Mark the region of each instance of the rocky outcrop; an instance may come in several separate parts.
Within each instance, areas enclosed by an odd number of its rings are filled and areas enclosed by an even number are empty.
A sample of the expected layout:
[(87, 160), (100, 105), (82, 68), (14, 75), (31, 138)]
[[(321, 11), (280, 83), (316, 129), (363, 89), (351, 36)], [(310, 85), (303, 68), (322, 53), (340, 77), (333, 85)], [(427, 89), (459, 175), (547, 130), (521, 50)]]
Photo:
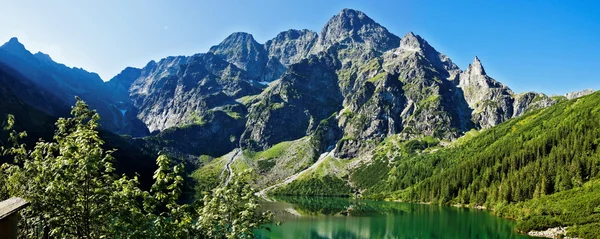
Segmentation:
[(241, 69), (246, 71), (249, 77), (253, 79), (258, 79), (263, 75), (268, 59), (268, 54), (262, 45), (254, 40), (253, 36), (250, 34), (242, 32), (236, 32), (229, 36), (219, 44), (210, 48), (209, 52), (221, 57)]
[(548, 107), (558, 102), (558, 100), (547, 96), (547, 95), (541, 93), (529, 92), (518, 94), (514, 96), (513, 113), (512, 118), (520, 116), (529, 111), (532, 110), (540, 109)]
[(330, 47), (336, 45), (343, 45), (347, 47), (365, 46), (365, 48), (372, 49), (379, 51), (386, 51), (393, 48), (398, 47), (400, 38), (391, 33), (384, 27), (377, 23), (362, 12), (350, 9), (343, 9), (340, 13), (331, 18), (322, 29), (315, 47), (312, 52), (326, 51)]
[(127, 67), (116, 76), (114, 77), (106, 83), (106, 87), (108, 87), (120, 101), (131, 101), (131, 98), (129, 96), (129, 91), (134, 81), (140, 77), (142, 73), (142, 69), (131, 67)]
[(236, 66), (211, 53), (199, 54), (189, 57), (170, 57), (163, 59), (158, 63), (152, 62), (142, 69), (141, 76), (131, 86), (130, 95), (134, 103), (140, 110), (138, 117), (143, 120), (151, 131), (161, 131), (167, 128), (177, 126), (189, 124), (202, 121), (202, 117), (212, 109), (225, 106), (239, 104), (234, 99), (247, 95), (260, 93), (260, 89), (251, 83), (248, 74)]
[(490, 128), (507, 120), (521, 115), (531, 110), (544, 108), (552, 105), (558, 102), (558, 100), (541, 93), (529, 92), (518, 94), (513, 93), (508, 87), (488, 76), (485, 71), (480, 60), (476, 56), (473, 63), (469, 65), (466, 71), (460, 74), (459, 82), (458, 86), (462, 92), (467, 103), (472, 111), (472, 119), (477, 128)]
[(468, 66), (466, 71), (460, 74), (458, 86), (464, 95), (465, 99), (472, 111), (472, 120), (478, 127), (487, 128), (494, 126), (509, 119), (513, 116), (514, 112), (513, 106), (514, 100), (513, 96), (514, 94), (508, 87), (488, 76), (485, 71), (479, 59), (475, 57), (474, 61)]
[(280, 33), (274, 38), (265, 43), (265, 48), (268, 53), (269, 60), (273, 59), (279, 61), (282, 65), (287, 66), (297, 63), (308, 56), (317, 39), (317, 33), (309, 30), (292, 30), (285, 31)]
[(577, 238), (566, 237), (568, 227), (556, 227), (554, 228), (549, 228), (543, 231), (531, 231), (527, 232), (527, 235), (535, 237), (552, 238), (574, 239), (579, 239)]
[(592, 93), (595, 91), (592, 89), (584, 89), (584, 90), (573, 92), (572, 92), (565, 94), (565, 97), (570, 100), (573, 99), (578, 98)]
[(337, 83), (337, 75), (335, 74), (336, 62), (332, 57), (326, 54), (320, 54), (311, 56), (297, 64), (292, 65), (282, 78), (264, 91), (260, 96), (260, 100), (249, 107), (248, 120), (246, 124), (246, 130), (242, 136), (241, 146), (256, 149), (265, 149), (279, 142), (292, 140), (301, 138), (314, 131), (321, 121), (336, 113), (341, 107), (342, 99)]

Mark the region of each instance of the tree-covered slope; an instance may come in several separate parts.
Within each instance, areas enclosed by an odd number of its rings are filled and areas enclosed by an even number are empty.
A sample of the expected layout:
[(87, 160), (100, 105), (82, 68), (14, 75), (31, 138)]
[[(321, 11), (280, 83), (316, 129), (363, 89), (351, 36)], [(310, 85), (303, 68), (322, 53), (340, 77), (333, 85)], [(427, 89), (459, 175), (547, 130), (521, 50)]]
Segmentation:
[[(421, 156), (411, 159), (415, 164), (426, 163), (442, 156), (437, 163), (431, 163), (432, 176), (421, 181), (411, 187), (403, 197), (409, 200), (466, 203), (482, 205), (504, 202), (518, 202), (537, 197), (567, 190), (580, 186), (587, 181), (598, 177), (600, 169), (600, 155), (598, 149), (600, 133), (600, 94), (596, 93), (589, 96), (561, 103), (545, 110), (533, 112), (495, 127), (473, 138), (462, 145), (445, 150), (434, 155)], [(405, 167), (396, 171), (396, 177), (401, 178), (409, 172), (411, 167)], [(407, 184), (399, 187), (412, 186)]]
[[(594, 188), (600, 175), (600, 92), (580, 98), (563, 102), (545, 109), (531, 112), (479, 133), (469, 134), (446, 148), (429, 153), (423, 152), (386, 157), (387, 153), (398, 149), (380, 147), (379, 157), (375, 156), (371, 163), (362, 165), (355, 170), (351, 178), (355, 185), (361, 188), (367, 197), (420, 202), (429, 202), (445, 204), (481, 205), (500, 211), (502, 215), (519, 219), (522, 230), (543, 229), (548, 227), (578, 225), (583, 227), (572, 232), (580, 235), (588, 235), (593, 219), (598, 217), (600, 202), (600, 196)], [(373, 180), (374, 171), (385, 175)], [(577, 208), (576, 212), (569, 208)], [(504, 207), (510, 205), (509, 210)]]

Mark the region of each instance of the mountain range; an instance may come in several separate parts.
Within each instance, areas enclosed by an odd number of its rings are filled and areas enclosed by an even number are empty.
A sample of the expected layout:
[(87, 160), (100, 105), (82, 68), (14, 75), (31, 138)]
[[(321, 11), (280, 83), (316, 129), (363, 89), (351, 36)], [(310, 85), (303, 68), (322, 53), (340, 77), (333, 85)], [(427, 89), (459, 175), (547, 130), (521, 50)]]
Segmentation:
[[(50, 56), (40, 52), (32, 54), (14, 37), (0, 47), (0, 69), (18, 77), (6, 82), (6, 91), (31, 108), (52, 117), (66, 116), (77, 95), (100, 113), (102, 128), (115, 134), (132, 136), (123, 139), (130, 144), (155, 153), (162, 152), (188, 161), (199, 167), (206, 163), (198, 158), (225, 158), (233, 152), (265, 152), (284, 142), (309, 142), (303, 150), (312, 152), (296, 167), (283, 173), (276, 170), (262, 170), (263, 176), (271, 180), (263, 185), (272, 185), (304, 169), (326, 152), (339, 159), (370, 158), (376, 146), (392, 136), (404, 141), (416, 139), (433, 138), (447, 144), (473, 130), (487, 129), (536, 109), (544, 108), (565, 100), (589, 94), (590, 90), (559, 96), (550, 96), (535, 92), (515, 93), (507, 86), (488, 76), (479, 58), (475, 57), (472, 63), (463, 70), (418, 35), (410, 31), (399, 38), (362, 12), (350, 9), (344, 9), (329, 20), (319, 33), (309, 30), (286, 30), (263, 44), (256, 41), (251, 34), (240, 32), (233, 33), (207, 52), (186, 56), (170, 56), (157, 61), (151, 61), (142, 68), (128, 67), (105, 83), (98, 75), (79, 68), (71, 68), (52, 60)], [(276, 166), (291, 163), (282, 159), (271, 163)], [(236, 161), (237, 153), (227, 161)]]

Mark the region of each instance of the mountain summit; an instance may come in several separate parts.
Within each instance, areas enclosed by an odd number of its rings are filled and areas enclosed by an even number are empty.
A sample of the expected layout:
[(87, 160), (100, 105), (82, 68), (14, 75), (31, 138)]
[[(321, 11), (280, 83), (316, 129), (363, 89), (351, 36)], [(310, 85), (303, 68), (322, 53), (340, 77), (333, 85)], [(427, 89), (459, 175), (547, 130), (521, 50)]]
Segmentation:
[(467, 72), (478, 75), (486, 75), (486, 73), (481, 62), (477, 56), (475, 56), (474, 60), (468, 67), (466, 72)]
[(237, 32), (230, 35), (219, 44), (210, 48), (209, 52), (211, 52), (223, 58), (227, 61), (248, 72), (249, 76), (253, 78), (258, 78), (264, 73), (264, 69), (267, 62), (267, 54), (264, 48), (260, 43), (256, 42), (254, 38), (251, 34), (242, 32)]
[(319, 46), (315, 51), (322, 51), (336, 44), (346, 45), (350, 46), (363, 45), (381, 51), (386, 51), (399, 46), (399, 37), (391, 33), (384, 27), (379, 24), (360, 11), (349, 9), (343, 9), (341, 12), (331, 18), (322, 29), (317, 43)]

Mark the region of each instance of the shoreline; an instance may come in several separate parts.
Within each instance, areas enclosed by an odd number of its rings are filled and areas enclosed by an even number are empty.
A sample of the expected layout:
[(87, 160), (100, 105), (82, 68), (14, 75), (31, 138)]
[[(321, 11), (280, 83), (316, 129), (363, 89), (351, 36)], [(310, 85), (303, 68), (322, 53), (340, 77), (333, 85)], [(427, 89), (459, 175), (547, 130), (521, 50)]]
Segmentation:
[[(534, 230), (526, 232), (516, 230), (518, 233), (535, 237), (548, 238), (552, 238), (575, 239), (582, 239), (584, 238), (570, 237), (566, 236), (567, 232), (568, 226), (558, 226), (560, 227), (546, 228), (545, 230), (535, 231)], [(493, 213), (496, 211), (493, 209), (488, 209), (487, 207), (480, 205), (473, 205), (473, 206), (466, 204), (452, 204), (451, 207), (462, 208), (466, 208), (480, 210), (485, 210)], [(426, 205), (432, 205), (432, 202), (412, 202), (412, 203)], [(494, 216), (505, 219), (510, 220), (516, 221), (518, 219), (512, 218), (502, 217), (494, 214)], [(399, 200), (389, 200), (392, 202), (396, 202), (411, 203), (407, 202)], [(389, 201), (387, 200), (380, 200), (383, 201)]]

